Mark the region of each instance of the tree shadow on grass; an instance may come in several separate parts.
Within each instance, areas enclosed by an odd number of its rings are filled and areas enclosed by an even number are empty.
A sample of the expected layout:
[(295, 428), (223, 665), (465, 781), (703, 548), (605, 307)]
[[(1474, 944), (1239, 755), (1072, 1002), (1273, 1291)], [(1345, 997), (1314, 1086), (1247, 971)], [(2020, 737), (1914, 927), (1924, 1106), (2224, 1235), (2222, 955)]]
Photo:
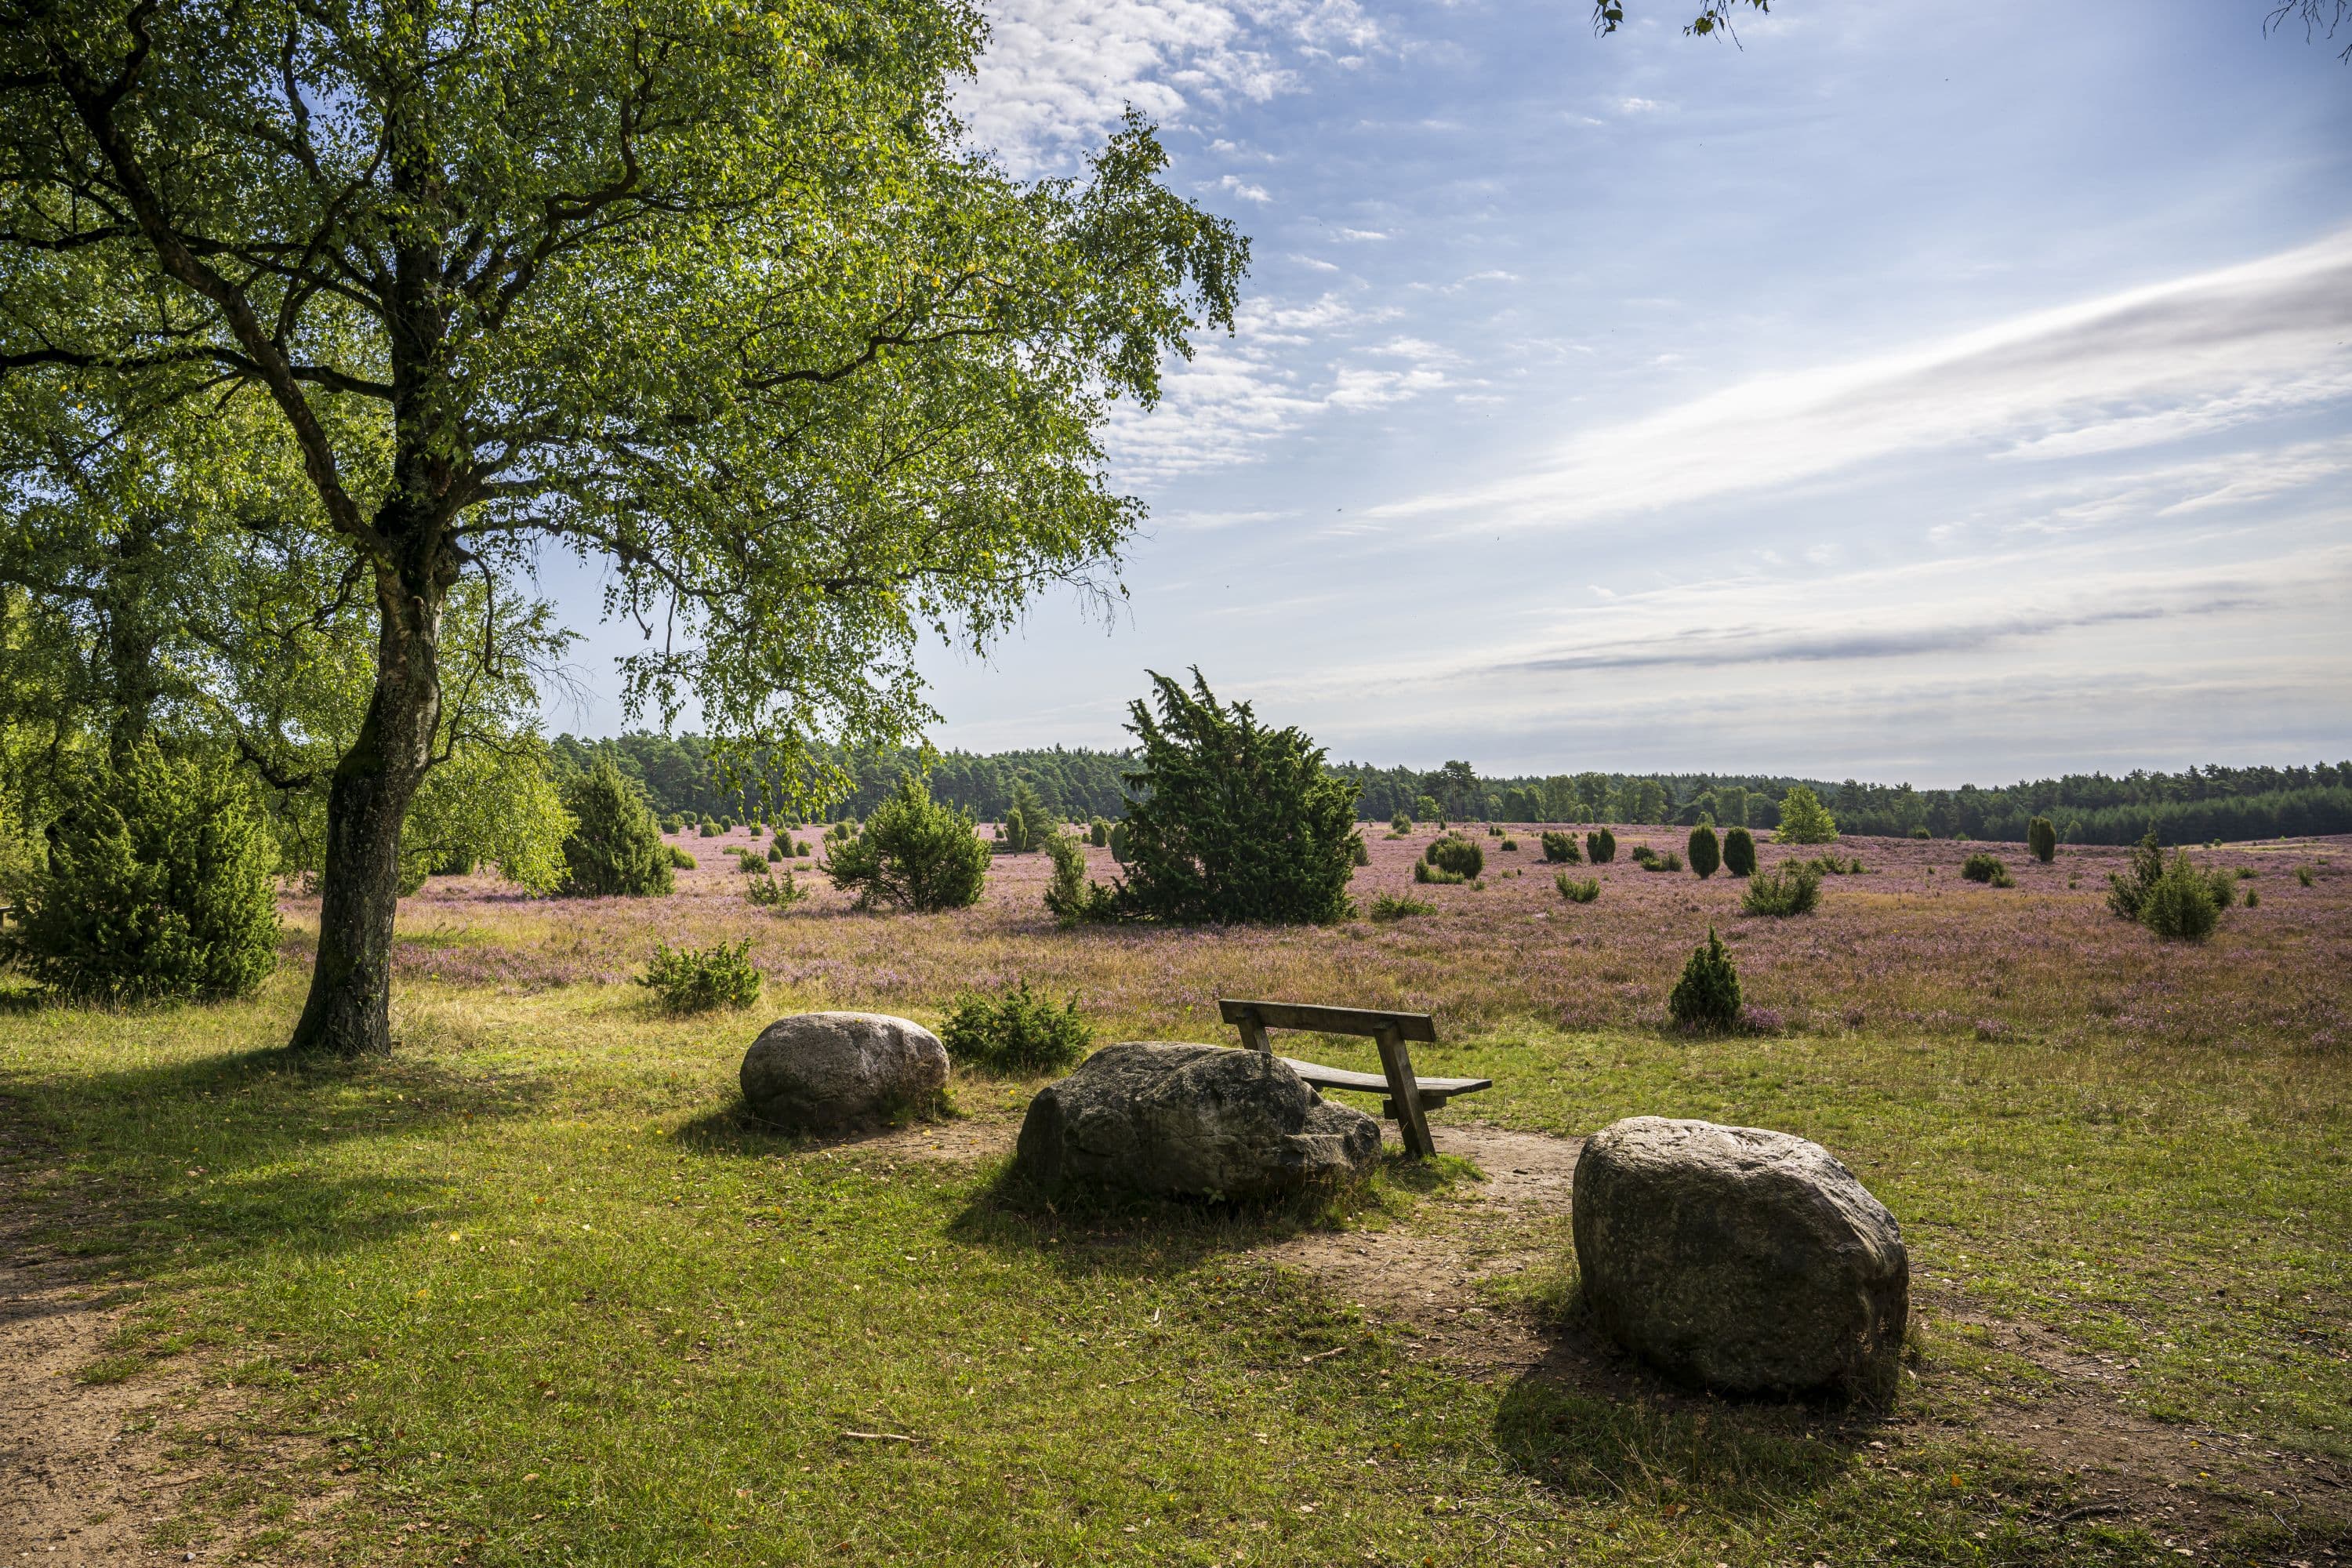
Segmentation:
[(384, 1171), (322, 1170), (320, 1155), (361, 1141), (405, 1139), (532, 1114), (547, 1098), (544, 1083), (524, 1076), (468, 1078), (438, 1064), (403, 1057), (358, 1062), (309, 1059), (272, 1048), (236, 1050), (114, 1071), (0, 1073), (0, 1114), (19, 1139), (15, 1157), (0, 1163), (0, 1186), (10, 1190), (15, 1240), (87, 1258), (100, 1278), (130, 1279), (167, 1258), (181, 1266), (225, 1261), (263, 1248), (331, 1255), (431, 1225), (450, 1200), (446, 1185), (427, 1176)]

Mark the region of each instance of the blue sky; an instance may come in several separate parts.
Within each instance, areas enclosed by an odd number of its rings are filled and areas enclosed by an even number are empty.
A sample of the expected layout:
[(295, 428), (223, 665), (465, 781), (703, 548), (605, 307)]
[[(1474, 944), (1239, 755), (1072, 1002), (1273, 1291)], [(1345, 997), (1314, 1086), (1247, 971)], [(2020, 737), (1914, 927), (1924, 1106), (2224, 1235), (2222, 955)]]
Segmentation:
[[(1635, 0), (1624, 33), (1595, 38), (1584, 3), (1398, 6), (1339, 0), (1010, 0), (992, 6), (990, 56), (961, 101), (978, 135), (1024, 173), (1066, 171), (1132, 101), (1159, 119), (1179, 184), (1252, 235), (1255, 259), (1240, 331), (1203, 342), (1153, 413), (1122, 410), (1110, 435), (1115, 479), (1152, 510), (1121, 573), (1130, 598), (1110, 626), (1055, 596), (982, 663), (942, 650), (929, 660), (941, 745), (1115, 744), (1145, 669), (1191, 667), (1351, 759), (1429, 765), (1459, 755), (1493, 773), (1712, 768), (1953, 784), (2084, 769), (2352, 756), (2352, 70), (2334, 46), (2263, 33), (2263, 0), (1906, 5), (1790, 0), (1740, 26), (1740, 47), (1679, 35), (1686, 6)], [(562, 728), (613, 730), (608, 631), (583, 647), (587, 704), (550, 714)], [(587, 624), (593, 584), (553, 583)]]

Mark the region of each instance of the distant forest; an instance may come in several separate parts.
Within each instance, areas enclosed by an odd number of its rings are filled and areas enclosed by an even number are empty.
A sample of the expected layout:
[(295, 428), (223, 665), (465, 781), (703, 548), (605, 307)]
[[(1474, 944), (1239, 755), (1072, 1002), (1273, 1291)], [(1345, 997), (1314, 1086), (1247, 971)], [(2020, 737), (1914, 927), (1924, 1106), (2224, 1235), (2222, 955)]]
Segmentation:
[[(2352, 762), (2289, 768), (2191, 767), (2179, 773), (2076, 774), (2004, 786), (1937, 790), (1774, 775), (1584, 773), (1540, 777), (1483, 775), (1465, 761), (1431, 770), (1340, 763), (1329, 771), (1358, 784), (1360, 819), (1382, 822), (1396, 816), (1514, 823), (1602, 821), (1776, 826), (1780, 798), (1799, 784), (1812, 788), (1848, 834), (1900, 837), (1925, 826), (1935, 837), (2021, 841), (2031, 817), (2047, 816), (2066, 843), (2132, 843), (2152, 827), (2166, 844), (2352, 831)], [(1022, 782), (1069, 821), (1123, 815), (1131, 752), (1059, 748), (983, 754), (950, 751), (936, 758), (928, 775), (934, 796), (970, 809), (982, 821), (1000, 820)], [(609, 755), (660, 816), (744, 819), (766, 816), (756, 767), (728, 771), (713, 744), (699, 737), (639, 731), (599, 742), (559, 736), (552, 752), (558, 778), (585, 770), (598, 754)], [(919, 758), (909, 750), (844, 761), (857, 788), (815, 815), (827, 820), (864, 816)]]

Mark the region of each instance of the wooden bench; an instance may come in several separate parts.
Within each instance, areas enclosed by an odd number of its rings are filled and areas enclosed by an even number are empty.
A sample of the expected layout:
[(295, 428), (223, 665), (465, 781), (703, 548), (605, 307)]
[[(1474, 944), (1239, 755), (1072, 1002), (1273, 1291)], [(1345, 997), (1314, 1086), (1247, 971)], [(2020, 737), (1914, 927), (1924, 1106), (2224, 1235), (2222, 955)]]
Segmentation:
[(1384, 1071), (1379, 1075), (1350, 1071), (1287, 1058), (1281, 1058), (1307, 1083), (1318, 1089), (1337, 1089), (1385, 1093), (1381, 1114), (1398, 1122), (1408, 1154), (1423, 1159), (1434, 1154), (1425, 1111), (1442, 1107), (1449, 1099), (1493, 1087), (1490, 1079), (1416, 1078), (1406, 1047), (1406, 1041), (1436, 1042), (1433, 1019), (1425, 1015), (1274, 1002), (1219, 999), (1221, 1020), (1237, 1027), (1244, 1047), (1271, 1055), (1270, 1028), (1297, 1029), (1372, 1037), (1379, 1050)]

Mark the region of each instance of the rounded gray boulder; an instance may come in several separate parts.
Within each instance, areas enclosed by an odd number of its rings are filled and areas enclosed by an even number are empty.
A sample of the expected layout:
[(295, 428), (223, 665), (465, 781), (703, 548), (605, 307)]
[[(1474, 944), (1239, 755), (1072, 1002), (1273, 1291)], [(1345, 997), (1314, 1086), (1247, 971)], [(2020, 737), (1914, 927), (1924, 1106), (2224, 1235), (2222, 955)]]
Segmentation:
[(1817, 1144), (1784, 1132), (1640, 1116), (1615, 1123), (1587, 1140), (1573, 1173), (1572, 1226), (1584, 1300), (1601, 1330), (1671, 1374), (1730, 1393), (1782, 1394), (1828, 1387), (1869, 1399), (1892, 1392), (1907, 1320), (1907, 1254), (1895, 1218), (1843, 1163)]
[(1318, 1181), (1360, 1174), (1376, 1163), (1381, 1147), (1380, 1123), (1359, 1110), (1325, 1100), (1281, 1059), (1255, 1051), (1188, 1043), (1133, 1042), (1111, 1045), (1036, 1095), (1028, 1110), (1018, 1140), (1017, 1166), (1048, 1192), (1072, 1184), (1169, 1196), (1251, 1198), (1278, 1195)]
[(856, 1012), (822, 1012), (786, 1016), (766, 1026), (748, 1050), (740, 1070), (741, 1092), (754, 1114), (765, 1121), (797, 1131), (834, 1131), (894, 1119), (928, 1107), (949, 1080), (949, 1059), (940, 1040), (921, 1026), (897, 1016)]

